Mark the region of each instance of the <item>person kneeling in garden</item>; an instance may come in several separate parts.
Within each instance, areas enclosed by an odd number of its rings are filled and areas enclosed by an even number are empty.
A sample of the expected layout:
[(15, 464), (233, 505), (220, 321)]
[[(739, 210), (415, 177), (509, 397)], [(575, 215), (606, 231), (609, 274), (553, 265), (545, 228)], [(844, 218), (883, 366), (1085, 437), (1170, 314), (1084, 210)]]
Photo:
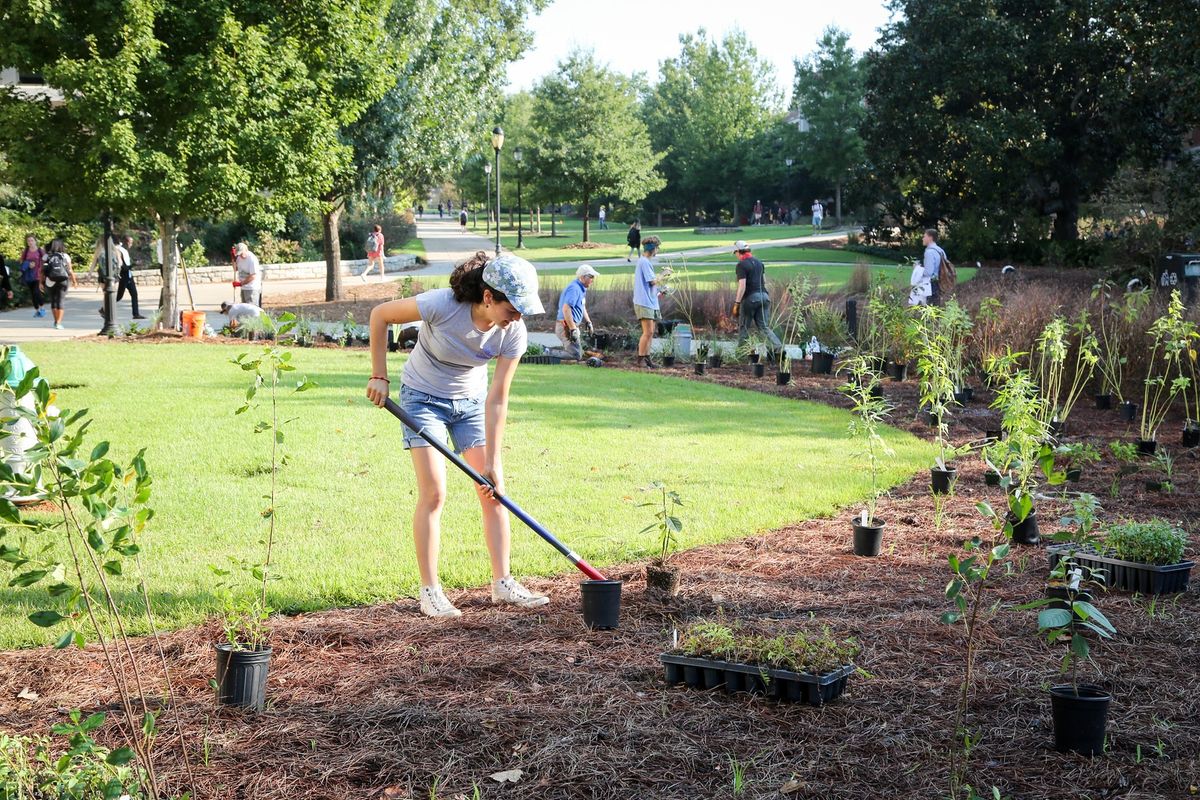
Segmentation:
[[(490, 260), (482, 250), (454, 270), (448, 287), (375, 306), (370, 317), (372, 371), (366, 396), (380, 408), (389, 397), (390, 385), (387, 368), (387, 327), (392, 324), (423, 323), (418, 341), (401, 374), (400, 404), (429, 434), (447, 442), (501, 494), (505, 493), (501, 457), (510, 389), (517, 366), (527, 347), (527, 333), (522, 316), (545, 313), (538, 295), (536, 271), (530, 263), (515, 255), (505, 254)], [(420, 575), (420, 612), (436, 618), (461, 616), (441, 589), (437, 572), (442, 508), (446, 494), (446, 459), (414, 431), (405, 427), (404, 446), (410, 453), (417, 479), (418, 497), (413, 519), (413, 532)], [(486, 488), (476, 487), (482, 509), (484, 534), (491, 561), (491, 602), (533, 608), (550, 602), (547, 596), (529, 591), (510, 575), (510, 530), (508, 513)], [(493, 358), (497, 362), (489, 388), (487, 365)]]
[(555, 332), (561, 343), (567, 358), (577, 360), (583, 358), (582, 336), (580, 326), (585, 324), (590, 331), (593, 327), (586, 308), (586, 293), (598, 274), (591, 265), (584, 264), (577, 269), (575, 278), (562, 292), (559, 299)]

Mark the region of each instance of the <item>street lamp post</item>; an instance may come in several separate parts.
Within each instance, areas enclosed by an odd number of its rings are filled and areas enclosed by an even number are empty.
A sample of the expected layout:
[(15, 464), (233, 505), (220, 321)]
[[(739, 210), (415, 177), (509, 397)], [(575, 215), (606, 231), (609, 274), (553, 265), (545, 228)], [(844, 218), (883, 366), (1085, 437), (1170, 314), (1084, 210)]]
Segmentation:
[(518, 214), (518, 232), (517, 249), (523, 249), (523, 234), (522, 213), (523, 209), (521, 195), (521, 165), (523, 158), (521, 148), (517, 147), (513, 153), (513, 159), (517, 166), (517, 192)]
[(794, 159), (788, 156), (785, 160), (785, 164), (787, 168), (787, 173), (785, 189), (785, 193), (788, 197), (788, 208), (789, 224), (791, 221), (791, 200), (790, 196), (791, 192), (791, 169), (794, 163)]
[(113, 235), (111, 214), (106, 212), (104, 220), (104, 262), (101, 272), (104, 293), (103, 306), (103, 324), (99, 334), (103, 336), (115, 336), (118, 331), (115, 318), (116, 295), (117, 291), (117, 276), (113, 267), (114, 254), (113, 249)]
[(500, 227), (499, 220), (501, 211), (500, 190), (500, 181), (501, 177), (499, 156), (504, 142), (504, 134), (501, 126), (495, 126), (492, 133), (492, 144), (494, 151), (494, 167), (496, 175), (496, 219), (495, 242), (495, 256), (499, 256), (501, 252)]
[(486, 228), (486, 233), (490, 238), (491, 232), (491, 182), (492, 164), (485, 161), (484, 168), (487, 184), (487, 190), (485, 194), (486, 200), (486, 218), (485, 222)]

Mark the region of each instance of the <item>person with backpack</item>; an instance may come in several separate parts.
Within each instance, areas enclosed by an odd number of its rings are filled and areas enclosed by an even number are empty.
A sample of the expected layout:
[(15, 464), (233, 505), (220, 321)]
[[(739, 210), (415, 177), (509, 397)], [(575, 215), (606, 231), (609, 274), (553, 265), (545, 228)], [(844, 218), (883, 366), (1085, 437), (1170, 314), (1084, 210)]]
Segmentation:
[(938, 233), (936, 229), (931, 228), (924, 231), (923, 242), (925, 248), (923, 260), (924, 278), (929, 281), (930, 289), (928, 304), (940, 307), (943, 295), (953, 292), (956, 281), (956, 268), (948, 259), (945, 252), (937, 243)]
[(26, 246), (21, 255), (20, 260), (21, 279), (29, 290), (32, 304), (35, 309), (34, 318), (45, 317), (44, 300), (42, 289), (42, 271), (46, 253), (38, 244), (35, 236), (29, 235), (26, 239)]
[(632, 258), (639, 255), (641, 247), (641, 230), (640, 221), (635, 221), (631, 225), (627, 234), (627, 243), (629, 247), (629, 252), (626, 258), (627, 262), (632, 263)]
[(72, 268), (70, 256), (66, 252), (64, 241), (57, 238), (50, 243), (43, 270), (43, 281), (52, 311), (55, 329), (63, 329), (62, 321), (64, 312), (63, 304), (67, 290), (68, 280), (71, 286), (78, 287), (78, 282)]
[[(523, 317), (545, 313), (538, 292), (537, 272), (529, 262), (511, 253), (492, 258), (482, 250), (453, 270), (447, 288), (429, 290), (416, 296), (375, 305), (370, 314), (371, 376), (365, 389), (369, 401), (382, 408), (390, 395), (387, 331), (391, 325), (423, 322), (417, 342), (400, 375), (399, 405), (412, 417), (422, 432), (449, 445), (494, 486), (494, 491), (477, 486), (492, 580), (490, 595), (492, 604), (531, 610), (549, 603), (548, 596), (527, 589), (511, 574), (509, 513), (493, 496), (505, 493), (502, 460), (511, 386), (529, 340)], [(438, 567), (442, 513), (447, 491), (445, 459), (419, 432), (405, 427), (403, 441), (413, 463), (417, 495), (413, 515), (413, 534), (420, 579), (418, 595), (420, 613), (440, 620), (462, 616), (440, 586)], [(488, 365), (496, 361), (489, 380)]]
[(385, 238), (380, 225), (376, 224), (368, 235), (366, 245), (368, 263), (364, 271), (361, 275), (362, 281), (366, 284), (368, 275), (372, 270), (376, 262), (378, 262), (381, 282), (385, 279), (384, 254)]
[(465, 206), (461, 206), (459, 216), (460, 229), (463, 234), (467, 234), (468, 218), (468, 212)]
[(125, 235), (122, 239), (118, 251), (121, 258), (118, 287), (116, 301), (121, 302), (127, 290), (130, 296), (132, 311), (132, 319), (137, 320), (146, 319), (140, 313), (139, 309), (138, 290), (132, 271), (132, 259), (130, 251), (133, 246), (133, 236)]

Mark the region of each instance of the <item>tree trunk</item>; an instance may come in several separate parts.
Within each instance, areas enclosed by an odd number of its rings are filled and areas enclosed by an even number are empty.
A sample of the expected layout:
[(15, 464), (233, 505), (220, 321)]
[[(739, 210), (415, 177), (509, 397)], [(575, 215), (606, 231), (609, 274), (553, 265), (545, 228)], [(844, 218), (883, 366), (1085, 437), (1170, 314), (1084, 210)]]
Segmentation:
[(1060, 194), (1062, 206), (1055, 216), (1052, 238), (1057, 241), (1074, 241), (1078, 239), (1078, 226), (1080, 199), (1077, 182), (1072, 179), (1060, 180)]
[(178, 278), (179, 262), (176, 257), (177, 243), (177, 229), (178, 217), (174, 214), (168, 213), (159, 218), (159, 235), (162, 245), (163, 275), (160, 308), (159, 329), (178, 329), (180, 313), (178, 298)]
[(738, 226), (740, 223), (740, 218), (738, 201), (739, 199), (736, 193), (733, 198), (733, 214), (732, 223), (734, 227)]
[(542, 222), (541, 218), (542, 208), (540, 205), (535, 208), (536, 214), (536, 232), (540, 235), (542, 232)]
[(552, 238), (556, 237), (556, 222), (557, 206), (552, 204), (551, 212), (551, 216), (552, 232), (551, 234)]
[(510, 206), (508, 214), (509, 219), (508, 220), (509, 224), (508, 226), (510, 231), (515, 230), (514, 213), (514, 209)]
[(326, 286), (325, 297), (326, 301), (341, 300), (343, 295), (342, 288), (340, 237), (338, 232), (340, 215), (344, 207), (344, 197), (331, 198), (324, 198), (325, 209), (322, 216), (324, 255), (326, 266)]
[(836, 218), (839, 226), (841, 225), (842, 219), (842, 182), (839, 180), (836, 185)]
[(583, 198), (582, 214), (583, 226), (583, 242), (589, 242), (589, 211), (590, 195), (585, 192)]
[(662, 208), (660, 205), (657, 210), (656, 218), (657, 220), (656, 226), (661, 228), (663, 224), (662, 220), (663, 216)]

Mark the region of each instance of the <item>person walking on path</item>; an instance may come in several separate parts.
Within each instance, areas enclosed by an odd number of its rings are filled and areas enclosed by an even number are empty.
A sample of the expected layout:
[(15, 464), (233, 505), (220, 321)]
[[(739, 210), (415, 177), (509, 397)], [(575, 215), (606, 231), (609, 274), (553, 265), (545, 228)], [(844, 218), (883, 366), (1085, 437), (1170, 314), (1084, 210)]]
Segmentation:
[(629, 252), (626, 258), (627, 262), (632, 262), (633, 258), (638, 256), (641, 248), (641, 228), (640, 221), (635, 221), (631, 225), (627, 234), (627, 243), (629, 247)]
[(589, 265), (585, 264), (576, 269), (576, 277), (561, 293), (558, 303), (555, 332), (569, 358), (579, 361), (583, 356), (582, 336), (580, 326), (585, 324), (590, 332), (593, 328), (586, 306), (586, 293), (598, 275), (597, 271)]
[[(387, 350), (387, 326), (422, 321), (421, 335), (401, 374), (400, 406), (420, 424), (424, 432), (447, 443), (491, 483), (495, 491), (476, 486), (492, 574), (491, 603), (531, 609), (549, 603), (549, 597), (529, 590), (511, 575), (509, 513), (493, 496), (504, 493), (502, 458), (510, 390), (519, 361), (526, 351), (528, 339), (523, 317), (545, 313), (538, 296), (537, 273), (530, 263), (510, 253), (491, 259), (482, 250), (456, 268), (450, 277), (450, 287), (423, 292), (415, 297), (378, 304), (369, 315), (372, 372), (365, 392), (373, 404), (382, 407), (390, 395)], [(445, 458), (416, 432), (405, 427), (404, 446), (410, 453), (416, 477), (418, 495), (413, 518), (413, 532), (420, 578), (419, 599), (421, 613), (438, 619), (462, 616), (442, 590), (438, 576), (441, 513), (446, 495)], [(496, 364), (489, 386), (487, 364), (495, 358)]]
[(144, 320), (146, 318), (140, 314), (139, 308), (138, 289), (132, 272), (133, 268), (131, 250), (134, 242), (131, 236), (127, 235), (122, 238), (122, 243), (118, 250), (122, 260), (120, 267), (118, 287), (116, 301), (121, 302), (127, 290), (129, 292), (133, 320)]
[(245, 303), (250, 303), (261, 307), (261, 287), (260, 264), (258, 257), (252, 252), (246, 242), (239, 242), (236, 247), (235, 270), (235, 286), (240, 287), (241, 300)]
[(368, 235), (366, 245), (368, 263), (361, 276), (363, 282), (367, 283), (367, 276), (378, 261), (381, 282), (386, 278), (384, 261), (385, 243), (385, 238), (380, 225), (376, 224)]
[(818, 232), (822, 229), (824, 209), (823, 205), (819, 199), (814, 199), (811, 210), (812, 214), (812, 227), (814, 232)]
[(439, 202), (437, 208), (439, 219), (444, 218), (443, 208), (443, 204)]
[[(638, 345), (638, 365), (651, 369), (658, 367), (650, 358), (649, 351), (657, 321), (661, 319), (659, 296), (664, 293), (659, 289), (660, 277), (655, 273), (651, 259), (656, 256), (661, 242), (657, 236), (651, 236), (642, 241), (643, 256), (638, 260), (634, 278), (633, 295), (634, 309), (642, 330)], [(662, 279), (670, 276), (670, 267), (663, 269)]]
[(423, 219), (424, 208), (423, 203), (422, 205), (418, 205), (417, 210), (419, 219)]
[(42, 271), (46, 253), (38, 244), (35, 236), (31, 235), (26, 237), (26, 245), (20, 257), (21, 280), (29, 290), (35, 318), (45, 317), (44, 302), (42, 290)]
[(4, 256), (0, 253), (0, 309), (6, 309), (14, 296), (9, 268)]
[(43, 281), (52, 311), (55, 329), (63, 329), (62, 321), (64, 312), (63, 305), (69, 282), (71, 286), (78, 287), (78, 281), (73, 271), (70, 257), (67, 253), (64, 242), (57, 238), (50, 243), (43, 270)]
[(606, 207), (603, 203), (599, 208), (598, 215), (599, 228), (602, 230), (607, 230), (608, 226), (606, 220), (607, 213), (606, 211)]
[(461, 233), (465, 234), (469, 231), (467, 229), (468, 221), (468, 212), (465, 207), (460, 207), (459, 220)]
[(929, 281), (930, 294), (928, 300), (930, 305), (938, 306), (942, 304), (943, 293), (953, 290), (953, 266), (949, 261), (944, 250), (937, 244), (938, 233), (936, 229), (931, 228), (925, 230), (922, 241), (925, 247), (923, 261), (923, 278)]
[(757, 199), (752, 209), (752, 224), (757, 225), (761, 224), (762, 214), (763, 209), (761, 201)]
[(744, 241), (738, 240), (734, 246), (734, 252), (739, 260), (736, 269), (737, 287), (731, 315), (738, 320), (739, 328), (738, 346), (746, 340), (752, 327), (760, 331), (776, 353), (782, 349), (781, 341), (768, 324), (771, 300), (765, 281), (765, 266), (760, 260), (753, 256), (751, 246)]

